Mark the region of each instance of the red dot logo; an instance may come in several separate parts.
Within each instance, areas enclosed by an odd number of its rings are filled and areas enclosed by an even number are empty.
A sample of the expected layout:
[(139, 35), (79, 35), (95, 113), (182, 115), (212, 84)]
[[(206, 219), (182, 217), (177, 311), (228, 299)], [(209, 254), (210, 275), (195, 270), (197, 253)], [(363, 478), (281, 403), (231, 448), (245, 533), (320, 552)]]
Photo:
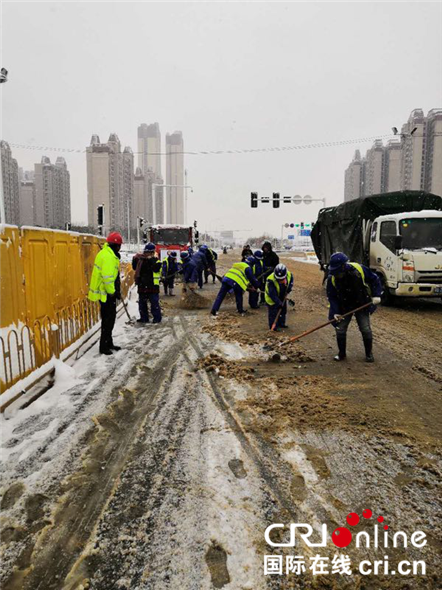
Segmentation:
[(359, 522), (360, 520), (359, 515), (353, 512), (348, 514), (346, 520), (347, 520), (347, 524), (351, 526), (356, 526)]
[(381, 523), (384, 521), (384, 517), (383, 516), (379, 516), (377, 519), (378, 522)]
[(384, 530), (388, 530), (389, 526), (388, 528), (388, 525), (384, 525)]
[(372, 512), (370, 509), (364, 509), (362, 514), (365, 519), (367, 519), (371, 518), (373, 513)]
[(351, 543), (352, 539), (352, 535), (349, 529), (342, 527), (338, 527), (332, 534), (332, 542), (338, 547), (342, 548), (347, 547)]

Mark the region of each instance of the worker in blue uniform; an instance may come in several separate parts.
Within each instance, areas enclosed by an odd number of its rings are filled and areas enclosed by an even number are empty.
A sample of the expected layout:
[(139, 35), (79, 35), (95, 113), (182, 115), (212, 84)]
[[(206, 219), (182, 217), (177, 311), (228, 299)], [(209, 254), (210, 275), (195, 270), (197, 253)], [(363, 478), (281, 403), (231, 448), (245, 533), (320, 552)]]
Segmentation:
[(371, 314), (376, 310), (376, 306), (381, 302), (382, 285), (378, 275), (362, 264), (351, 262), (344, 253), (340, 252), (332, 255), (328, 266), (327, 295), (330, 304), (329, 311), (329, 320), (334, 319), (333, 325), (335, 329), (339, 354), (334, 357), (337, 362), (346, 359), (347, 332), (353, 313), (342, 319), (343, 315), (366, 304), (371, 303), (371, 305), (355, 313), (356, 320), (363, 339), (366, 361), (371, 363), (375, 361), (372, 350), (373, 346), (373, 338), (370, 320)]
[(222, 280), (220, 289), (211, 311), (212, 316), (216, 316), (227, 293), (233, 289), (235, 295), (237, 310), (242, 316), (245, 312), (243, 305), (243, 295), (245, 291), (251, 288), (255, 289), (259, 289), (259, 284), (255, 277), (251, 266), (251, 262), (236, 262), (233, 266), (224, 276)]
[(256, 250), (253, 255), (253, 260), (252, 267), (253, 273), (259, 285), (258, 290), (249, 290), (249, 304), (252, 309), (259, 309), (260, 291), (264, 290), (264, 271), (263, 252), (260, 250)]
[(279, 313), (278, 319), (276, 323), (275, 331), (278, 331), (282, 328), (287, 328), (286, 320), (287, 308), (287, 296), (292, 291), (293, 285), (293, 276), (284, 264), (279, 264), (275, 267), (274, 272), (267, 277), (265, 289), (265, 300), (268, 307), (268, 322), (271, 329)]
[(162, 279), (165, 295), (174, 296), (174, 289), (175, 277), (178, 271), (177, 252), (173, 251), (168, 253), (168, 256), (163, 260), (162, 267)]

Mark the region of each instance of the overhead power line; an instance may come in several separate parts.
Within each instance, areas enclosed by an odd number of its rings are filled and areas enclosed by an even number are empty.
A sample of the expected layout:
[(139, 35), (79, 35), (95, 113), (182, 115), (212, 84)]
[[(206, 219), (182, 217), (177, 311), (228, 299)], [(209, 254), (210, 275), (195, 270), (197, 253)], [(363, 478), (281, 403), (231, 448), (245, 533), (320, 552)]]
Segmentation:
[[(298, 150), (324, 148), (345, 145), (371, 142), (377, 139), (382, 139), (391, 138), (392, 134), (381, 135), (345, 140), (333, 141), (287, 146), (246, 149), (224, 150), (209, 150), (173, 152), (173, 154), (192, 155), (211, 155), (234, 154), (261, 153), (268, 152), (280, 152)], [(10, 146), (19, 149), (24, 149), (38, 151), (69, 153), (86, 153), (86, 148), (81, 149), (57, 147), (30, 145), (8, 142)], [(167, 155), (167, 152), (149, 152), (150, 155)], [(145, 152), (133, 152), (134, 156)]]

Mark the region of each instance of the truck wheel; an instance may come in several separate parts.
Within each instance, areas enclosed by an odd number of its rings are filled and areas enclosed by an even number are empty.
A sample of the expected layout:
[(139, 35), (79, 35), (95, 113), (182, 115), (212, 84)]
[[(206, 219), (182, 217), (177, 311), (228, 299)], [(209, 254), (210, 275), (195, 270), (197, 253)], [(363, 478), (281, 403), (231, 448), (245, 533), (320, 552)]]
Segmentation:
[(392, 294), (387, 286), (384, 278), (382, 277), (381, 279), (383, 288), (383, 292), (381, 296), (381, 304), (385, 306), (392, 306), (394, 305), (397, 298)]

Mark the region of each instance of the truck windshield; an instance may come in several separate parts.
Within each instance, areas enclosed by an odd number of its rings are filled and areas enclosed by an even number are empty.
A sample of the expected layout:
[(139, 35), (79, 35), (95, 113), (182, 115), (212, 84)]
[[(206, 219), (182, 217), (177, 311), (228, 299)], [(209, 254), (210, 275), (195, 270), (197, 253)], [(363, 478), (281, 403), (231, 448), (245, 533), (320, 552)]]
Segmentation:
[(153, 231), (152, 239), (153, 243), (157, 244), (168, 245), (186, 245), (189, 241), (189, 228), (170, 228), (159, 229), (153, 228), (152, 233)]
[(442, 250), (442, 218), (410, 218), (408, 219), (402, 219), (399, 223), (400, 234), (403, 236), (403, 248), (411, 250), (417, 250), (430, 247)]

